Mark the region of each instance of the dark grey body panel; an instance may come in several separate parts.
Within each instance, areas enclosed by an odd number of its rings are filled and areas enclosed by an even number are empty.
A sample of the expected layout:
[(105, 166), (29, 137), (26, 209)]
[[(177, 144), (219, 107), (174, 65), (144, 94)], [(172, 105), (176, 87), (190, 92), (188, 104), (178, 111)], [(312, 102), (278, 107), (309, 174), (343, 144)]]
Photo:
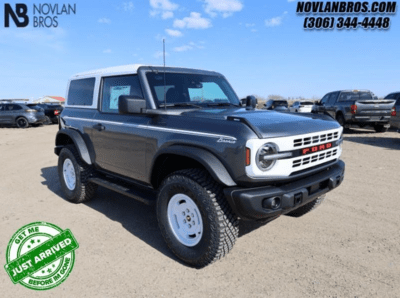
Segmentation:
[[(230, 179), (224, 173), (217, 179), (226, 185), (231, 185), (232, 181), (239, 185), (263, 185), (271, 183), (271, 179), (252, 179), (247, 176), (245, 170), (245, 148), (247, 140), (257, 138), (257, 134), (247, 125), (234, 119), (246, 118), (265, 139), (286, 136), (309, 133), (338, 128), (338, 123), (328, 116), (284, 113), (280, 113), (272, 111), (259, 111), (249, 112), (242, 108), (235, 108), (205, 109), (201, 111), (191, 110), (183, 110), (181, 114), (155, 115), (147, 115), (143, 114), (133, 115), (103, 114), (94, 110), (65, 108), (61, 117), (65, 125), (73, 127), (80, 131), (87, 144), (88, 152), (92, 151), (91, 158), (97, 168), (145, 183), (150, 184), (154, 164), (157, 158), (163, 154), (172, 153), (171, 147), (180, 146), (196, 149), (200, 148), (215, 157), (229, 175)], [(202, 160), (196, 154), (192, 154), (200, 164)], [(100, 130), (93, 128), (100, 125), (104, 128)], [(227, 120), (229, 115), (233, 120)]]

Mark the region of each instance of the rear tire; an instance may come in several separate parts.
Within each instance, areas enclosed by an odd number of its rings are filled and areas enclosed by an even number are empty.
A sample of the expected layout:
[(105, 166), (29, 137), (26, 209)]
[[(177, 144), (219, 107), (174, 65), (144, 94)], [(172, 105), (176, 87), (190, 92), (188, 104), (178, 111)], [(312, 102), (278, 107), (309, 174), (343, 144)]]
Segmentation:
[(94, 196), (97, 189), (97, 185), (89, 182), (89, 178), (94, 174), (93, 168), (82, 161), (76, 149), (73, 145), (68, 145), (61, 150), (58, 162), (58, 173), (62, 190), (66, 199), (71, 202), (76, 203), (82, 203), (91, 200)]
[(380, 133), (387, 132), (388, 130), (388, 128), (387, 127), (383, 127), (385, 126), (380, 124), (379, 125), (375, 125), (374, 128), (375, 131)]
[(202, 268), (225, 256), (233, 247), (237, 239), (239, 230), (237, 217), (233, 214), (228, 203), (224, 197), (221, 186), (210, 177), (207, 172), (200, 169), (189, 169), (175, 172), (169, 176), (162, 182), (157, 202), (157, 217), (160, 229), (164, 239), (170, 249), (180, 260), (193, 267)]
[(45, 116), (45, 120), (43, 124), (46, 125), (50, 125), (52, 123), (51, 119), (47, 116)]
[(18, 128), (27, 128), (29, 127), (29, 123), (27, 119), (24, 117), (20, 117), (16, 119), (16, 124)]
[(293, 211), (285, 215), (287, 215), (293, 217), (300, 217), (310, 212), (318, 207), (325, 199), (325, 195), (324, 195), (308, 203), (301, 207), (300, 207)]

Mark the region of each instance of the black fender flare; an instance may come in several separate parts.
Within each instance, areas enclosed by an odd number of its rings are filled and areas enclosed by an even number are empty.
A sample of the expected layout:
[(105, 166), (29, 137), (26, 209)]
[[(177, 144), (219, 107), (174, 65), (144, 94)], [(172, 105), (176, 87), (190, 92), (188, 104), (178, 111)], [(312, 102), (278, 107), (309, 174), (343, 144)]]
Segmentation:
[(60, 144), (60, 140), (62, 135), (65, 135), (69, 137), (73, 142), (81, 158), (86, 164), (91, 165), (92, 163), (88, 148), (82, 136), (78, 131), (70, 129), (63, 129), (59, 130), (56, 136), (56, 143), (55, 152), (58, 156), (61, 150), (64, 146), (64, 144)]
[(152, 169), (152, 173), (155, 162), (160, 155), (166, 154), (170, 154), (184, 156), (192, 159), (200, 163), (210, 174), (216, 181), (223, 185), (231, 187), (232, 186), (236, 186), (236, 184), (220, 160), (213, 154), (206, 150), (200, 148), (188, 146), (180, 145), (173, 145), (164, 149), (160, 150), (153, 160)]

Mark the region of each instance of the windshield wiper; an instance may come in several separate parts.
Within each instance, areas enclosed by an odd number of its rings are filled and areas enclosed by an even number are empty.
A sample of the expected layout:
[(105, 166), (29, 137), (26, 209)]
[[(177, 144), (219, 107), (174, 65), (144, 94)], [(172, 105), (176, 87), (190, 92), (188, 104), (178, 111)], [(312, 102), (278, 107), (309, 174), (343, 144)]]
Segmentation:
[(235, 104), (228, 102), (230, 103), (226, 102), (222, 102), (218, 103), (208, 103), (207, 106), (233, 106), (238, 107), (240, 106)]
[(191, 103), (184, 102), (182, 103), (176, 103), (164, 104), (160, 104), (159, 107), (189, 107), (202, 108), (201, 106)]

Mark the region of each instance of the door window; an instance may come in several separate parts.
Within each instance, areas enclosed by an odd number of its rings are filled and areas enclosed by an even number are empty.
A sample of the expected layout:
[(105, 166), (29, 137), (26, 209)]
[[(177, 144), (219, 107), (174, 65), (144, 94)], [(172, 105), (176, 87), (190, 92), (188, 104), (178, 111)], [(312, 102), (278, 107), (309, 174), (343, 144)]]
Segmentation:
[(338, 93), (336, 92), (335, 92), (331, 93), (331, 94), (328, 101), (329, 104), (332, 105), (335, 103)]
[(121, 95), (128, 95), (143, 98), (143, 95), (139, 80), (137, 75), (132, 75), (128, 76), (109, 77), (103, 79), (102, 100), (101, 111), (108, 113), (118, 113), (118, 100)]
[(327, 104), (328, 100), (329, 100), (330, 94), (325, 95), (323, 98), (322, 98), (320, 103), (323, 105)]
[(19, 105), (14, 104), (13, 106), (12, 104), (12, 110), (16, 111), (17, 110), (22, 110), (22, 107)]

